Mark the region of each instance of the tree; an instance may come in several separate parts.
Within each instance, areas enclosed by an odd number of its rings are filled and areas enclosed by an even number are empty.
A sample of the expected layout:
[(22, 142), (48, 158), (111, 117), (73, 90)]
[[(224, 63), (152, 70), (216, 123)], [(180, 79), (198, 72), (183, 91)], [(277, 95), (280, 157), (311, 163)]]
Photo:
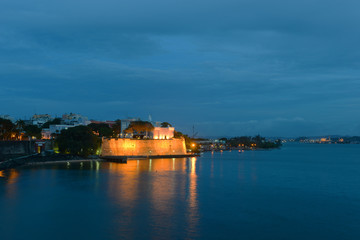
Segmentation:
[(30, 138), (35, 137), (37, 139), (41, 139), (42, 135), (41, 134), (41, 128), (37, 127), (39, 126), (33, 125), (28, 125), (24, 127), (25, 135), (28, 137), (32, 137)]
[(11, 140), (13, 134), (15, 130), (15, 126), (10, 120), (6, 119), (0, 118), (0, 140)]
[(61, 118), (56, 118), (54, 119), (49, 121), (43, 124), (42, 126), (43, 130), (44, 128), (48, 128), (51, 126), (49, 125), (54, 125), (61, 124)]
[(132, 121), (126, 130), (125, 128), (125, 132), (128, 133), (132, 133), (134, 137), (143, 138), (144, 136), (148, 137), (148, 133), (152, 131), (153, 131), (154, 127), (150, 122), (144, 121), (133, 121), (133, 123)]
[(274, 142), (270, 141), (266, 141), (266, 139), (265, 138), (260, 136), (261, 135), (256, 135), (258, 136), (252, 137), (244, 136), (231, 138), (226, 141), (226, 144), (230, 147), (238, 147), (259, 148), (267, 149), (272, 148), (279, 148), (281, 145), (281, 140), (276, 141)]
[(183, 133), (178, 131), (174, 131), (174, 138), (183, 138), (185, 141), (186, 149), (191, 150), (193, 152), (199, 152), (200, 148), (199, 150), (199, 145), (194, 142), (193, 139), (191, 139), (188, 135), (184, 134)]
[(101, 140), (95, 135), (90, 127), (84, 126), (77, 126), (75, 127), (69, 128), (66, 130), (62, 130), (60, 134), (56, 139), (57, 144), (61, 153), (74, 154), (83, 156), (87, 156), (96, 153), (97, 149), (101, 146)]
[(108, 124), (104, 123), (98, 123), (100, 124), (94, 123), (92, 123), (87, 126), (94, 132), (94, 133), (100, 137), (111, 137), (113, 135), (113, 131), (109, 126)]
[(120, 136), (122, 130), (121, 127), (121, 120), (117, 119), (119, 120), (116, 120), (114, 125), (112, 126), (113, 136), (114, 137), (119, 137), (119, 134)]
[(251, 139), (251, 137), (245, 136), (240, 136), (242, 137), (237, 137), (231, 138), (226, 141), (227, 144), (233, 147), (237, 147), (239, 146), (246, 147), (250, 147), (253, 143)]
[(261, 135), (258, 135), (252, 138), (252, 139), (256, 144), (260, 144), (265, 141), (265, 138), (260, 136)]
[(15, 130), (16, 128), (15, 133), (16, 137), (18, 140), (22, 140), (22, 139), (25, 134), (24, 130), (26, 125), (24, 121), (22, 120), (17, 120), (15, 124)]
[(166, 122), (162, 122), (161, 125), (161, 127), (165, 128), (169, 127), (173, 127), (172, 126), (170, 123)]
[(26, 125), (24, 121), (22, 120), (17, 120), (16, 123), (16, 128), (19, 132), (23, 132), (25, 128)]

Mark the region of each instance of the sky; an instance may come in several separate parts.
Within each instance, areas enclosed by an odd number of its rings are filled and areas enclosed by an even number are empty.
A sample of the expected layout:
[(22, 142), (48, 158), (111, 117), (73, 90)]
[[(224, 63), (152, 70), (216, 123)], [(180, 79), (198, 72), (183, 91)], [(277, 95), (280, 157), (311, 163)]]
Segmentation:
[(28, 118), (34, 114), (48, 113), (57, 116), (70, 112), (82, 114), (92, 119), (105, 120), (132, 117), (139, 117), (146, 121), (150, 114), (153, 120), (171, 122), (178, 130), (191, 134), (193, 124), (199, 136), (239, 136), (260, 134), (264, 136), (282, 136), (286, 137), (328, 135), (360, 135), (360, 2), (353, 0), (194, 0), (190, 1), (160, 0), (53, 0), (0, 0), (0, 114), (8, 114), (16, 118)]

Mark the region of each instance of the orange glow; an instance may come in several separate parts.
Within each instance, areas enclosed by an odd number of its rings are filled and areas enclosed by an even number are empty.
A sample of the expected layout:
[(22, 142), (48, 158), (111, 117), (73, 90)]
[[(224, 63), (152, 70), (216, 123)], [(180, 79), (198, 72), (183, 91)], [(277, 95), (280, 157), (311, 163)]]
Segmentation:
[(16, 181), (19, 175), (19, 174), (16, 169), (11, 169), (11, 170), (6, 172), (0, 171), (0, 177), (5, 177), (7, 180), (6, 191), (6, 195), (11, 198), (14, 198), (16, 194), (17, 190), (17, 186)]
[(123, 139), (104, 139), (102, 146), (102, 156), (142, 156), (165, 155), (186, 155), (186, 150), (185, 143), (184, 139), (158, 140), (145, 140)]
[(197, 161), (196, 157), (192, 157), (191, 160), (191, 174), (196, 174), (195, 170), (196, 172), (196, 159)]
[(155, 127), (153, 130), (153, 139), (172, 139), (174, 136), (174, 128), (172, 127), (165, 128), (161, 127)]
[[(174, 212), (177, 211), (176, 204), (179, 199), (186, 199), (186, 214), (187, 218), (184, 221), (185, 227), (193, 231), (198, 223), (199, 216), (198, 209), (198, 195), (196, 167), (197, 158), (179, 158), (173, 159), (168, 159), (136, 160), (128, 160), (127, 164), (112, 163), (106, 164), (102, 167), (108, 166), (111, 174), (116, 177), (109, 177), (108, 188), (108, 194), (115, 204), (125, 206), (125, 214), (129, 213), (129, 215), (137, 211), (138, 203), (142, 194), (139, 194), (142, 188), (149, 186), (149, 194), (151, 205), (148, 210), (156, 217), (151, 219), (152, 223), (159, 225), (165, 221), (172, 222)], [(174, 178), (167, 178), (171, 181), (164, 181), (163, 176), (168, 175), (170, 171), (177, 171), (187, 176), (188, 181), (177, 181), (175, 174), (170, 174)], [(139, 176), (145, 172), (155, 177), (149, 178), (149, 182), (144, 183)], [(121, 231), (127, 231), (128, 224), (118, 224), (117, 228)], [(169, 235), (165, 239), (170, 239), (173, 237)], [(151, 172), (148, 171), (151, 163)]]
[[(142, 184), (138, 179), (138, 175), (142, 172), (151, 172), (154, 174), (171, 171), (180, 170), (186, 171), (186, 158), (179, 158), (175, 160), (163, 159), (141, 160), (129, 160), (127, 164), (109, 163), (109, 170), (113, 175), (121, 177), (121, 179), (127, 184), (119, 184), (118, 178), (110, 178), (115, 180), (109, 183), (109, 192), (114, 199), (120, 203), (130, 205), (137, 199), (139, 186)], [(166, 200), (170, 201), (176, 194), (174, 193), (176, 185), (169, 183), (164, 183), (161, 181), (154, 181), (152, 184), (154, 192), (154, 204), (156, 205), (156, 209), (160, 210), (166, 208), (162, 201)], [(195, 165), (190, 172), (195, 171)]]
[(8, 174), (8, 178), (10, 181), (8, 182), (13, 183), (14, 183), (16, 179), (17, 179), (19, 174), (15, 169), (11, 169), (9, 176)]
[(189, 204), (188, 208), (189, 214), (188, 220), (189, 228), (190, 228), (194, 227), (197, 222), (198, 216), (198, 208), (197, 183), (196, 164), (197, 159), (194, 157), (190, 159), (191, 163), (190, 167), (191, 166), (189, 178), (189, 185), (190, 183), (189, 190)]

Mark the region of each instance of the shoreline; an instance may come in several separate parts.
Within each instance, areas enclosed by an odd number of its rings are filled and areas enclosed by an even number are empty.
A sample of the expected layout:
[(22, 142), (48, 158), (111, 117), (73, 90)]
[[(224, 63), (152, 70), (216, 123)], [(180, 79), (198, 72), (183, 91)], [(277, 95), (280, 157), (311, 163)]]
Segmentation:
[(73, 155), (56, 155), (42, 156), (38, 154), (32, 154), (34, 155), (23, 156), (19, 158), (11, 159), (5, 161), (0, 163), (0, 171), (5, 170), (25, 167), (30, 166), (35, 166), (51, 164), (72, 163), (89, 162), (93, 161), (106, 162), (114, 162), (125, 163), (129, 160), (144, 160), (154, 158), (154, 159), (159, 158), (172, 158), (187, 157), (191, 157), (200, 156), (195, 154), (179, 155), (167, 155), (159, 156), (161, 155), (149, 156), (111, 156), (105, 157), (93, 156), (88, 158), (84, 158), (79, 156)]
[(66, 163), (70, 162), (72, 163), (81, 162), (85, 162), (98, 161), (102, 162), (105, 160), (98, 158), (96, 159), (67, 159), (63, 160), (49, 161), (42, 161), (30, 162), (23, 164), (25, 165), (20, 166), (20, 168), (23, 167), (30, 166), (34, 166), (50, 164)]
[(86, 158), (80, 156), (74, 155), (56, 154), (52, 154), (47, 156), (43, 156), (39, 154), (33, 154), (29, 155), (16, 158), (5, 160), (7, 161), (0, 162), (0, 170), (3, 170), (19, 168), (25, 166), (36, 165), (53, 163), (70, 162), (75, 162), (88, 161), (95, 160), (100, 161), (99, 157), (95, 156), (90, 157)]

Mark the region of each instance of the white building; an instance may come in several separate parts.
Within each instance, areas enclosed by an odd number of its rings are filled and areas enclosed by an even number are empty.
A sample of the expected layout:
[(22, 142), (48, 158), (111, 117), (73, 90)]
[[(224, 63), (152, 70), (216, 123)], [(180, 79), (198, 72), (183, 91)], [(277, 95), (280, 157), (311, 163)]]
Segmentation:
[(13, 118), (9, 115), (0, 115), (0, 118), (4, 119), (9, 120), (12, 122), (16, 122), (14, 120), (14, 118)]
[(53, 134), (60, 134), (62, 130), (65, 130), (72, 127), (75, 127), (75, 125), (50, 125), (49, 131), (50, 133), (50, 137)]
[(174, 136), (174, 127), (154, 127), (154, 131), (153, 129), (151, 136), (153, 139), (172, 139)]
[(52, 115), (46, 114), (36, 114), (30, 119), (32, 120), (32, 124), (35, 125), (39, 126), (39, 127), (45, 123), (54, 119), (50, 116)]
[(65, 124), (72, 125), (87, 125), (91, 123), (86, 116), (83, 116), (79, 114), (69, 113), (71, 114), (64, 114), (62, 115), (62, 119)]

